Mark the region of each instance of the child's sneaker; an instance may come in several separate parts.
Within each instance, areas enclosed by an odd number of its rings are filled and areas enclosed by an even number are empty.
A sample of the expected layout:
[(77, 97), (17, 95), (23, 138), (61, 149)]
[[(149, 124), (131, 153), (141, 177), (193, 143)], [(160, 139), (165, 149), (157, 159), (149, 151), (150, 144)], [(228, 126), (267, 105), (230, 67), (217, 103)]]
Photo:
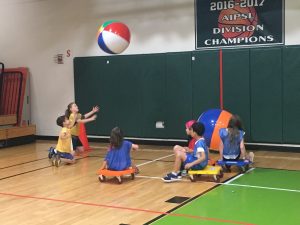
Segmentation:
[(182, 171), (180, 171), (177, 173), (177, 176), (180, 180), (182, 177)]
[(55, 158), (56, 158), (55, 162), (55, 166), (58, 167), (59, 167), (59, 166), (61, 162), (60, 155), (58, 154), (56, 154)]
[(249, 152), (249, 161), (253, 163), (254, 161), (254, 153), (253, 152)]
[(48, 151), (49, 153), (48, 154), (48, 158), (51, 159), (52, 159), (52, 157), (55, 153), (55, 149), (52, 147), (50, 147)]
[(187, 170), (182, 170), (181, 173), (182, 178), (183, 177), (187, 176)]
[(164, 178), (161, 179), (165, 182), (172, 182), (181, 180), (181, 179), (178, 175), (173, 173), (171, 173), (167, 174)]
[(56, 156), (57, 155), (53, 154), (50, 160), (52, 166), (55, 166), (56, 162)]
[(184, 169), (182, 170), (177, 173), (177, 177), (180, 179), (183, 177), (187, 176), (187, 170)]

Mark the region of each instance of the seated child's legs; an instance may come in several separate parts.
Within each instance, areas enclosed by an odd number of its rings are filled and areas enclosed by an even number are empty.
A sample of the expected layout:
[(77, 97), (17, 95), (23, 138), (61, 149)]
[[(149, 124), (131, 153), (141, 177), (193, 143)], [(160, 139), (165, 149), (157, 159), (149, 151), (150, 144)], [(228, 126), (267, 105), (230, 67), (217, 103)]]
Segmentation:
[(186, 160), (187, 156), (187, 154), (185, 152), (181, 151), (177, 151), (175, 154), (174, 170), (172, 171), (177, 172), (179, 172), (181, 170), (183, 162)]
[(227, 155), (223, 155), (223, 160), (226, 161), (236, 161), (240, 159), (240, 153), (238, 156), (234, 158), (228, 157), (225, 156)]
[(250, 153), (246, 155), (246, 159), (250, 161), (250, 162), (254, 162), (254, 153), (252, 152), (248, 152)]
[(179, 145), (175, 145), (173, 149), (175, 155), (177, 152), (186, 152), (186, 148), (183, 147)]
[(174, 168), (172, 172), (167, 174), (166, 176), (161, 179), (166, 182), (171, 182), (176, 181), (181, 179), (181, 176), (179, 175), (180, 169), (182, 165), (182, 164), (186, 159), (186, 153), (181, 151), (177, 151), (175, 154), (175, 157)]
[[(187, 154), (186, 160), (183, 162), (183, 165), (187, 165), (186, 164), (194, 162), (194, 161), (198, 159), (196, 158), (191, 154)], [(202, 164), (197, 164), (190, 168), (192, 170), (202, 170), (206, 167), (201, 165)]]
[[(249, 152), (249, 154), (246, 154), (245, 158), (243, 159), (248, 160), (251, 162), (254, 162), (254, 154), (253, 152)], [(239, 154), (236, 158), (232, 158), (232, 159), (228, 157), (224, 156), (223, 155), (223, 160), (226, 161), (236, 161), (240, 159), (240, 155)]]
[(76, 152), (81, 153), (85, 152), (84, 151), (84, 147), (83, 146), (79, 146), (76, 148)]
[(73, 155), (71, 153), (67, 153), (59, 152), (59, 154), (61, 161), (65, 162), (66, 163), (72, 164), (75, 163), (75, 159)]
[(79, 153), (84, 152), (84, 149), (82, 144), (78, 136), (72, 136), (72, 140), (73, 150)]

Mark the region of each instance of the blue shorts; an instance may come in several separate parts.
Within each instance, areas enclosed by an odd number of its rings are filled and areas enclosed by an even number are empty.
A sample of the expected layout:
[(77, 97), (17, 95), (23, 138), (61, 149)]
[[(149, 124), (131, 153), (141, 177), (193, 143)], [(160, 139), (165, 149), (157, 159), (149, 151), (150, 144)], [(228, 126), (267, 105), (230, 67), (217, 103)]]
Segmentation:
[(72, 140), (73, 150), (76, 150), (77, 146), (78, 147), (84, 146), (83, 145), (80, 140), (78, 136), (73, 136), (72, 134)]
[[(187, 154), (186, 156), (187, 156), (186, 160), (183, 162), (183, 165), (187, 165), (186, 164), (194, 162), (194, 161), (198, 159), (196, 158), (191, 154)], [(201, 170), (205, 168), (205, 165), (204, 168), (201, 164), (197, 164), (190, 168), (192, 170)]]
[(70, 153), (60, 152), (58, 151), (59, 156), (62, 158), (69, 159), (69, 160), (73, 160), (74, 158), (74, 156)]

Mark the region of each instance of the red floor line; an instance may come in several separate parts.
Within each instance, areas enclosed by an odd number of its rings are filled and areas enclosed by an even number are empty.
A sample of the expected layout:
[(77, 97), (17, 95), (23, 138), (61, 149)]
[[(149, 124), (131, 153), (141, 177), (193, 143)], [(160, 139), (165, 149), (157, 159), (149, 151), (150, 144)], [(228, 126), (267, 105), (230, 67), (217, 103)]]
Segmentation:
[(85, 205), (90, 206), (101, 207), (119, 209), (126, 210), (143, 212), (155, 214), (172, 216), (177, 217), (182, 217), (195, 219), (199, 220), (216, 221), (214, 222), (227, 223), (243, 225), (256, 225), (249, 223), (222, 219), (206, 217), (192, 215), (184, 214), (170, 213), (158, 211), (149, 210), (145, 209), (134, 208), (118, 206), (101, 204), (92, 203), (75, 201), (57, 199), (41, 197), (32, 196), (7, 193), (0, 192), (0, 195), (16, 197), (21, 198), (25, 198), (41, 200), (45, 200), (49, 201), (65, 203), (74, 204)]

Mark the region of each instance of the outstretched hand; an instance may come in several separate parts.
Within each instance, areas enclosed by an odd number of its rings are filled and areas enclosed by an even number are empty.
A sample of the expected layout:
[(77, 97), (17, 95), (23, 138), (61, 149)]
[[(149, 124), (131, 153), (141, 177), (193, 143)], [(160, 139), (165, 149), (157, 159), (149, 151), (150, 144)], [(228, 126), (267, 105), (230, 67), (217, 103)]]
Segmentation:
[(94, 106), (92, 109), (93, 114), (94, 113), (97, 113), (99, 110), (100, 109), (99, 106)]

